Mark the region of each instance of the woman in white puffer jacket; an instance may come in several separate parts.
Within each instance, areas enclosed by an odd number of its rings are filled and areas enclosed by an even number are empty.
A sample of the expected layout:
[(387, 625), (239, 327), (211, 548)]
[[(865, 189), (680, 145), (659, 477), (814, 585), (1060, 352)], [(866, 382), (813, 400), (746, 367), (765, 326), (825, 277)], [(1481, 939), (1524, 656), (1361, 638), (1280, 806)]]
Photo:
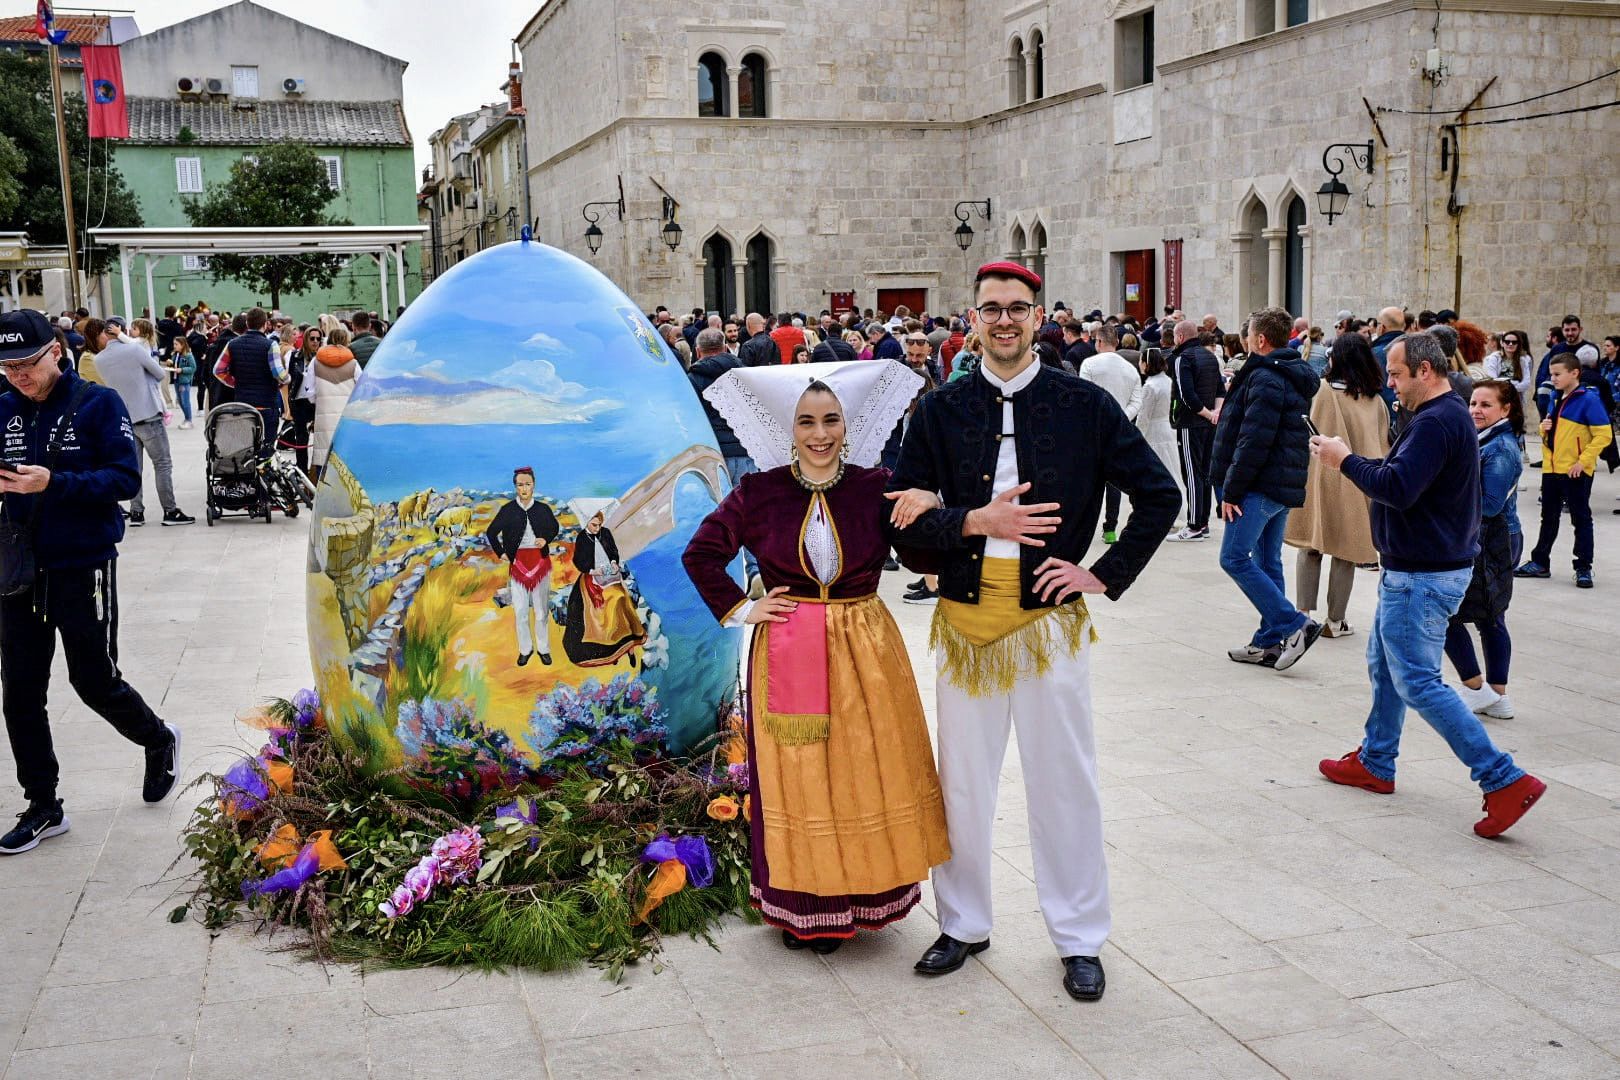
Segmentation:
[(351, 393), (355, 387), (360, 368), (350, 348), (348, 331), (340, 325), (329, 331), (325, 344), (317, 351), (313, 367), (315, 391), (315, 414), (310, 437), (310, 462), (312, 471), (318, 476), (326, 461), (336, 427)]

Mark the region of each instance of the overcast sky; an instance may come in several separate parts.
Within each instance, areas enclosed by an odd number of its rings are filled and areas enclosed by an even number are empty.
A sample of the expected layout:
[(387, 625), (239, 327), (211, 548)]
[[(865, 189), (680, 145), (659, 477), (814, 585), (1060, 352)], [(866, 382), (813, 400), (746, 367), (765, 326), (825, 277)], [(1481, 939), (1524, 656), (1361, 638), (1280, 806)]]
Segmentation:
[[(404, 108), (415, 144), (417, 171), (432, 160), (426, 140), (451, 117), (501, 99), (514, 36), (541, 5), (542, 0), (317, 0), (256, 0), (259, 5), (409, 62), (404, 75)], [(143, 34), (226, 5), (228, 0), (135, 0), (134, 16)], [(59, 5), (64, 10), (80, 6), (69, 0)]]

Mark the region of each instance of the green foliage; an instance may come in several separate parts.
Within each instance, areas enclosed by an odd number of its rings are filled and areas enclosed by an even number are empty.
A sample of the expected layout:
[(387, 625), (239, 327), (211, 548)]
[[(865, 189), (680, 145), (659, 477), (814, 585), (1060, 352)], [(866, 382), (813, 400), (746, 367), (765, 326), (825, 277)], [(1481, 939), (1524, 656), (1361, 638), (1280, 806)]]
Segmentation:
[(23, 194), (22, 176), (26, 170), (27, 162), (22, 152), (10, 137), (0, 133), (0, 219), (9, 219), (21, 205)]
[(196, 136), (193, 130), (188, 126), (183, 125), (176, 134), (176, 141), (181, 145), (192, 145), (196, 140)]
[[(268, 145), (257, 151), (256, 161), (243, 158), (234, 164), (227, 182), (209, 185), (202, 197), (184, 199), (184, 211), (193, 227), (306, 227), (348, 225), (349, 221), (328, 215), (325, 208), (338, 194), (328, 184), (327, 169), (313, 149), (299, 142)], [(254, 291), (270, 293), (272, 305), (279, 307), (282, 293), (329, 287), (345, 263), (341, 256), (325, 254), (273, 256), (246, 256), (223, 254), (209, 256), (212, 280), (234, 280)]]
[[(0, 190), (10, 178), (20, 195), (11, 209), (0, 191), (0, 231), (27, 231), (34, 246), (67, 244), (47, 59), (42, 54), (0, 50), (0, 134), (23, 155), (19, 165), (8, 166), (0, 150)], [(64, 109), (70, 171), (81, 251), (88, 242), (86, 230), (92, 227), (141, 227), (143, 223), (137, 200), (117, 169), (110, 164), (109, 140), (89, 140), (85, 104), (80, 94), (64, 93)], [(84, 269), (91, 274), (103, 272), (113, 255), (109, 249), (91, 249)]]
[[(242, 822), (225, 815), (216, 796), (199, 806), (185, 832), (186, 846), (199, 865), (190, 909), (211, 928), (249, 917), (309, 930), (311, 948), (321, 957), (405, 966), (446, 964), (555, 970), (590, 961), (617, 980), (626, 964), (657, 954), (661, 933), (686, 933), (705, 938), (728, 914), (758, 921), (748, 901), (748, 827), (741, 817), (726, 822), (707, 816), (713, 798), (736, 794), (716, 749), (683, 761), (637, 766), (626, 755), (598, 776), (576, 766), (545, 788), (490, 797), (468, 815), (450, 812), (429, 793), (402, 794), (395, 776), (368, 770), (367, 762), (319, 728), (292, 743), (285, 755), (294, 768), (294, 793), (273, 793), (258, 817)], [(439, 836), (468, 822), (480, 824), (485, 840), (483, 865), (474, 883), (442, 886), (405, 916), (389, 921), (377, 909)], [(320, 874), (296, 893), (262, 896), (244, 905), (240, 885), (267, 874), (254, 853), (279, 827), (290, 821), (303, 837), (327, 828), (349, 868)], [(643, 848), (658, 834), (704, 836), (714, 858), (715, 879), (706, 889), (687, 888), (665, 899), (644, 924), (636, 921), (653, 868), (639, 860)], [(291, 727), (291, 707), (280, 701), (267, 710), (273, 721)]]

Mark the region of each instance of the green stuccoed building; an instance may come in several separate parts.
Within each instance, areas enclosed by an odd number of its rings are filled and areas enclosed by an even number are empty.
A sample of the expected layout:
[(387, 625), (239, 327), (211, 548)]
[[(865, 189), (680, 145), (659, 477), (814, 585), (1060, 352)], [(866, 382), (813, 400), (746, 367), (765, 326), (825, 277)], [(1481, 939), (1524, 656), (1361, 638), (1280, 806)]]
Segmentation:
[[(130, 40), (122, 46), (122, 63), (130, 117), (130, 140), (112, 143), (115, 164), (138, 199), (146, 228), (188, 227), (182, 199), (228, 179), (232, 165), (267, 145), (294, 141), (308, 144), (321, 156), (338, 194), (325, 212), (359, 226), (417, 225), (416, 182), (411, 138), (402, 107), (402, 78), (406, 62), (254, 4), (244, 0)], [(154, 260), (153, 283), (157, 316), (165, 306), (206, 300), (213, 309), (238, 311), (270, 300), (231, 280), (211, 281), (203, 256), (163, 256)], [(312, 321), (320, 312), (383, 311), (379, 267), (372, 257), (357, 254), (329, 289), (282, 295), (280, 309), (298, 321)], [(415, 244), (406, 257), (405, 297), (396, 296), (395, 274), (388, 273), (388, 316), (420, 291)], [(120, 270), (115, 260), (103, 284), (107, 310), (122, 310)], [(137, 310), (146, 306), (147, 286), (144, 264), (136, 259), (129, 285)], [(88, 225), (95, 225), (93, 192)]]

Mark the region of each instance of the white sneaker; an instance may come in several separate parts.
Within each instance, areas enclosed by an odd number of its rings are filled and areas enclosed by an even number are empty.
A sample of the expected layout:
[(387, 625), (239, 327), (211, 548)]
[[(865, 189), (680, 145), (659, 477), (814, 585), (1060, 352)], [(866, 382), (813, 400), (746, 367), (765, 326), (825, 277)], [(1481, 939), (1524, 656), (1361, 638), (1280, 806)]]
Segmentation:
[(1482, 713), (1498, 702), (1501, 696), (1487, 685), (1483, 685), (1477, 689), (1470, 688), (1465, 685), (1458, 685), (1456, 690), (1463, 703), (1468, 706), (1471, 712)]
[(1330, 620), (1324, 626), (1322, 637), (1337, 638), (1351, 636), (1354, 632), (1354, 628), (1345, 620), (1334, 622)]
[(1209, 535), (1208, 529), (1196, 530), (1189, 528), (1184, 528), (1166, 538), (1170, 542), (1181, 542), (1200, 541), (1208, 539)]
[(1504, 719), (1512, 719), (1516, 714), (1511, 701), (1506, 693), (1498, 696), (1496, 701), (1484, 709), (1482, 714), (1493, 718)]

